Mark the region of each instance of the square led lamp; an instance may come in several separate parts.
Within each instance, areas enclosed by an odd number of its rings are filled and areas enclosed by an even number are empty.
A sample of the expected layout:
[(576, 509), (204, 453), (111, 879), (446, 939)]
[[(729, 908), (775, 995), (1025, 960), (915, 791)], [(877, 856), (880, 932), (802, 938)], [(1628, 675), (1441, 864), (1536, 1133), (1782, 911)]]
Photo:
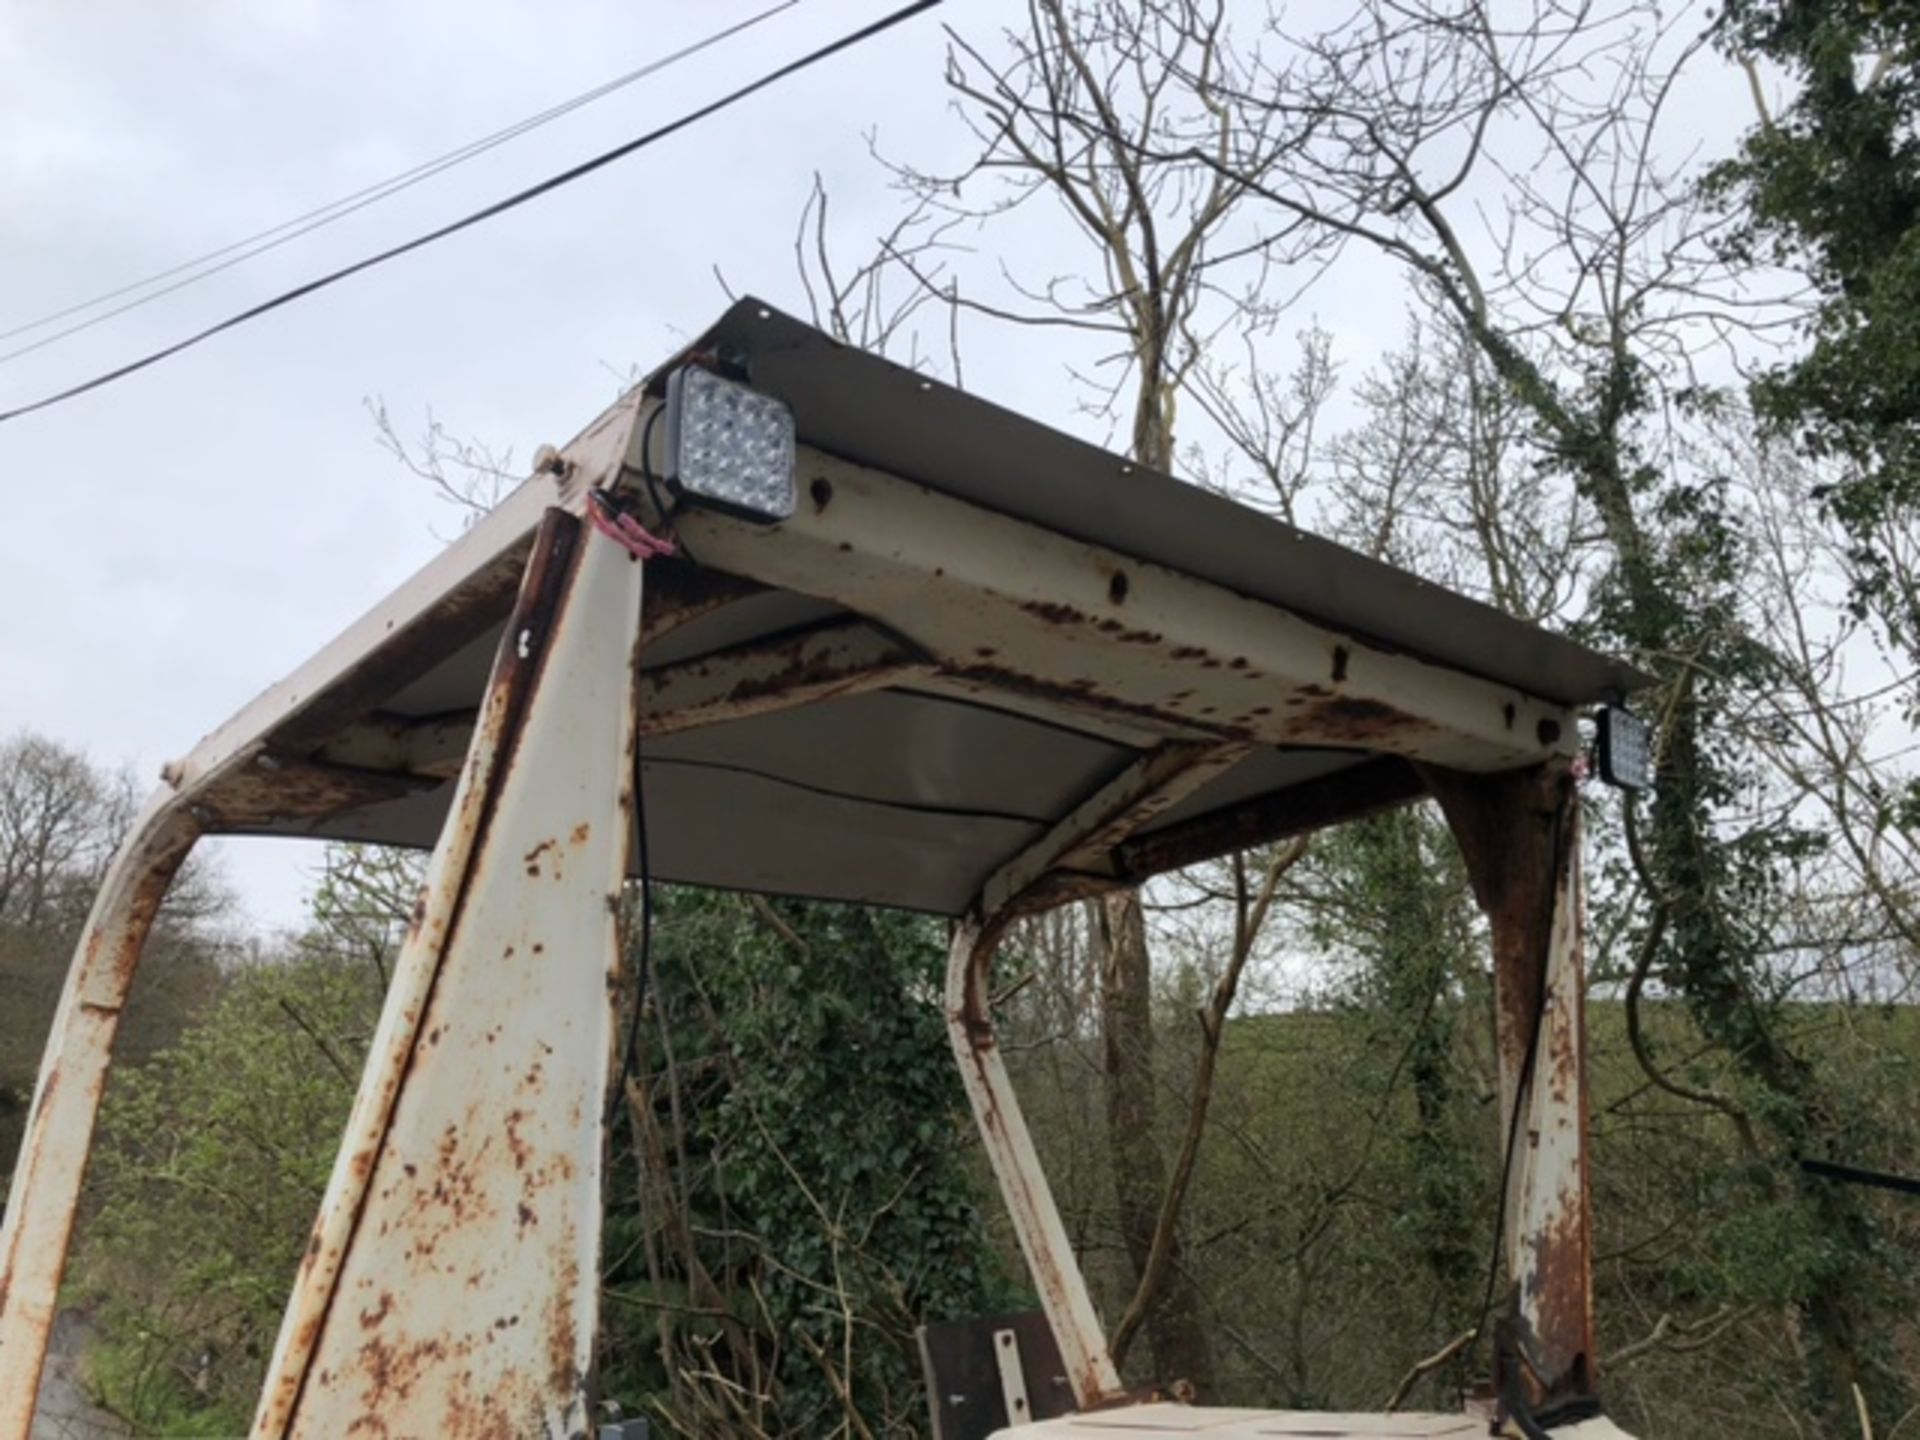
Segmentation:
[(685, 500), (765, 524), (790, 519), (796, 507), (795, 428), (791, 411), (781, 401), (701, 367), (689, 365), (675, 372), (668, 381), (665, 423), (665, 482)]
[(1647, 790), (1654, 784), (1655, 766), (1652, 727), (1647, 721), (1620, 707), (1608, 706), (1600, 710), (1597, 717), (1596, 746), (1600, 776), (1606, 783), (1629, 790)]

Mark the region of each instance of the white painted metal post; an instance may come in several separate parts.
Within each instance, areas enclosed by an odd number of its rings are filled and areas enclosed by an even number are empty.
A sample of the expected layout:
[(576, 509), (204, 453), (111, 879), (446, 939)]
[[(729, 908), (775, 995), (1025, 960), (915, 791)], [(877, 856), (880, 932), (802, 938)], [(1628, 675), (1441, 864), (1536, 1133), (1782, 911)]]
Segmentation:
[(987, 975), (1001, 929), (968, 921), (957, 924), (952, 937), (945, 993), (946, 1018), (950, 1038), (981, 1137), (1081, 1410), (1123, 1397), (1122, 1383), (1106, 1345), (1104, 1332), (1049, 1187), (992, 1031)]
[(283, 1324), (252, 1431), (254, 1436), (431, 1435), (571, 1436), (587, 1430), (586, 1393), (597, 1314), (603, 1114), (614, 1042), (615, 908), (628, 857), (642, 567), (622, 547), (557, 510), (544, 523), (499, 651), (466, 766), (395, 974), (358, 1097)]
[(1587, 1392), (1593, 1384), (1592, 1246), (1588, 1143), (1588, 1081), (1584, 1003), (1584, 897), (1578, 803), (1570, 797), (1564, 813), (1569, 830), (1554, 878), (1552, 922), (1540, 982), (1544, 990), (1528, 1084), (1516, 1102), (1523, 1107), (1516, 1139), (1517, 1152), (1507, 1203), (1506, 1263), (1516, 1294), (1519, 1340), (1534, 1353), (1525, 1358), (1543, 1368), (1542, 1380)]
[(1432, 766), (1421, 775), (1446, 812), (1491, 931), (1502, 1139), (1507, 1158), (1502, 1242), (1511, 1292), (1505, 1318), (1536, 1398), (1590, 1394), (1593, 1381), (1592, 1246), (1587, 1144), (1588, 1100), (1584, 1013), (1584, 926), (1579, 797), (1571, 767), (1552, 765), (1494, 775), (1466, 775)]
[(74, 1215), (119, 1022), (147, 936), (170, 882), (200, 834), (199, 826), (180, 797), (169, 788), (148, 803), (115, 858), (82, 933), (55, 1016), (13, 1176), (0, 1243), (0, 1440), (27, 1440), (71, 1235)]

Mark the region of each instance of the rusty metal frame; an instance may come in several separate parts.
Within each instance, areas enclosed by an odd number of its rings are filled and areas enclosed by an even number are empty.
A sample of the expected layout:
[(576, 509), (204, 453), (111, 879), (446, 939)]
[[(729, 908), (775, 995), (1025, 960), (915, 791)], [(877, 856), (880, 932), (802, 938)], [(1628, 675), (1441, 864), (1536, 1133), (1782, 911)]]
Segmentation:
[(1057, 878), (1097, 859), (1245, 756), (1246, 744), (1169, 741), (1145, 753), (985, 881), (971, 917), (953, 929), (945, 990), (947, 1030), (982, 1141), (1080, 1408), (1089, 1409), (1125, 1398), (1124, 1391), (1099, 1318), (1059, 1214), (998, 1046), (991, 1017), (991, 965), (1006, 927), (1018, 915), (1056, 903), (1062, 898)]
[[(1551, 927), (1535, 986), (1541, 991), (1536, 1015), (1525, 1040), (1503, 1025), (1502, 1068), (1503, 1112), (1515, 1141), (1504, 1240), (1513, 1344), (1499, 1364), (1518, 1363), (1527, 1373), (1521, 1378), (1538, 1401), (1593, 1394), (1596, 1362), (1592, 1275), (1593, 1253), (1589, 1149), (1589, 1075), (1585, 1059), (1584, 890), (1577, 804), (1567, 801), (1563, 832), (1554, 863)], [(1512, 1062), (1523, 1044), (1531, 1046), (1531, 1057)], [(1518, 977), (1496, 975), (1497, 983), (1512, 988)]]
[(147, 801), (115, 858), (78, 942), (43, 1058), (0, 1229), (0, 1440), (27, 1440), (71, 1238), (72, 1224), (120, 1022), (149, 931), (173, 877), (199, 837), (290, 814), (314, 816), (406, 792), (408, 778), (307, 761), (297, 753), (306, 736), (318, 743), (375, 696), (487, 631), (517, 589), (535, 531), (550, 508), (579, 514), (590, 488), (617, 484), (644, 408), (632, 400), (615, 406), (409, 580), (287, 678), (270, 688), (163, 773), (163, 786)]
[(113, 862), (83, 930), (55, 1016), (13, 1178), (4, 1226), (0, 1231), (0, 1436), (25, 1440), (32, 1421), (41, 1366), (53, 1320), (85, 1164), (116, 1035), (140, 953), (169, 884), (202, 832), (186, 808), (162, 802), (147, 805)]
[(255, 1440), (350, 1434), (476, 1433), (570, 1435), (585, 1431), (597, 1311), (603, 1113), (611, 1068), (619, 957), (614, 921), (632, 833), (632, 768), (643, 567), (619, 545), (557, 509), (542, 523), (517, 606), (504, 631), (458, 790), (394, 971), (352, 1113), (290, 1298), (251, 1432)]
[[(1082, 1406), (1113, 1402), (1121, 1386), (993, 1039), (987, 979), (997, 942), (1015, 917), (1216, 854), (1435, 793), (1446, 807), (1494, 925), (1504, 1108), (1527, 1143), (1514, 1169), (1506, 1239), (1529, 1366), (1543, 1391), (1591, 1381), (1591, 1306), (1580, 1041), (1578, 849), (1565, 792), (1548, 807), (1561, 821), (1543, 870), (1535, 845), (1525, 883), (1497, 877), (1506, 857), (1493, 832), (1516, 813), (1512, 776), (1563, 776), (1577, 739), (1567, 707), (1405, 653), (1174, 571), (801, 446), (799, 514), (770, 528), (711, 511), (686, 511), (675, 523), (704, 567), (647, 593), (645, 640), (766, 587), (839, 604), (851, 617), (650, 671), (650, 733), (668, 734), (887, 686), (974, 697), (1132, 747), (1137, 759), (988, 879), (954, 936), (945, 995), (950, 1037), (996, 1173)], [(379, 713), (385, 696), (490, 633), (520, 587), (544, 515), (580, 515), (590, 489), (633, 489), (654, 400), (625, 398), (404, 586), (171, 767), (115, 863), (76, 954), (43, 1066), (0, 1243), (0, 1440), (24, 1440), (118, 1015), (165, 887), (198, 835), (310, 820), (439, 784), (465, 762), (448, 836), (474, 828), (465, 801), (488, 788), (477, 775), (504, 740), (488, 711), (411, 720)], [(303, 1373), (346, 1242), (377, 1156), (349, 1145), (275, 1365), (277, 1377)], [(1341, 747), (1375, 756), (1337, 775), (1167, 825), (1160, 818), (1262, 746)], [(264, 1397), (257, 1435), (283, 1435), (297, 1418), (286, 1391)], [(422, 920), (423, 952), (448, 943), (451, 912)], [(1515, 1044), (1524, 1027), (1546, 1079), (1530, 1082)], [(389, 1080), (407, 1063), (395, 1048), (380, 1053)]]
[[(944, 996), (949, 1038), (985, 1150), (1081, 1410), (1090, 1410), (1121, 1403), (1127, 1397), (997, 1043), (991, 1012), (991, 967), (1001, 941), (1013, 920), (1117, 883), (1112, 874), (1080, 870), (1125, 854), (1141, 829), (1243, 757), (1248, 747), (1240, 743), (1167, 742), (1147, 752), (986, 881), (968, 917), (953, 928)], [(1316, 786), (1302, 804), (1262, 807), (1251, 816), (1236, 806), (1225, 818), (1201, 816), (1174, 839), (1186, 864), (1235, 846), (1270, 842), (1408, 802), (1427, 793), (1424, 777), (1403, 762), (1389, 759), (1383, 778), (1348, 787), (1342, 795)]]
[[(713, 511), (683, 511), (674, 522), (704, 563), (764, 585), (837, 602), (858, 613), (879, 616), (928, 655), (939, 671), (923, 688), (978, 695), (998, 707), (1041, 715), (1143, 749), (1168, 740), (1356, 748), (1472, 771), (1506, 770), (1572, 754), (1577, 743), (1572, 713), (1561, 705), (1403, 653), (1171, 570), (1059, 534), (802, 445), (798, 451), (801, 509), (778, 527), (763, 527)], [(646, 460), (635, 437), (634, 469)]]
[[(935, 672), (925, 656), (910, 644), (862, 620), (833, 620), (801, 631), (738, 645), (721, 653), (660, 666), (646, 672), (642, 733), (650, 739), (753, 716), (771, 714), (832, 698), (921, 681)], [(327, 763), (357, 770), (442, 778), (459, 773), (475, 730), (474, 711), (413, 720), (376, 714), (339, 731), (316, 754)], [(657, 639), (670, 628), (668, 617), (649, 614), (647, 632)]]
[(1505, 1175), (1502, 1245), (1508, 1285), (1496, 1381), (1512, 1366), (1535, 1402), (1593, 1395), (1596, 1377), (1589, 1158), (1589, 1104), (1584, 1003), (1584, 895), (1577, 776), (1568, 764), (1553, 763), (1492, 776), (1467, 775), (1427, 766), (1420, 772), (1440, 804), (1461, 849), (1477, 900), (1489, 920), (1493, 953), (1495, 1028)]
[(1124, 1399), (1125, 1391), (1105, 1340), (1105, 1333), (1058, 1210), (995, 1039), (990, 1012), (990, 971), (1002, 928), (968, 920), (954, 926), (944, 998), (949, 1036), (982, 1141), (1080, 1409), (1087, 1410)]

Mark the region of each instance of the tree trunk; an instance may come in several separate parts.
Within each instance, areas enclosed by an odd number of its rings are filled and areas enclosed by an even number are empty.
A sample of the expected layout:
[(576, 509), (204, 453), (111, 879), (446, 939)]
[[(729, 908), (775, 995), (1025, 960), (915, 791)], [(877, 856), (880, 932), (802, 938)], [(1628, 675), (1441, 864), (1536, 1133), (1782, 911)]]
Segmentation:
[[(1136, 1284), (1146, 1271), (1168, 1173), (1155, 1128), (1156, 1096), (1150, 958), (1139, 894), (1125, 889), (1101, 901), (1104, 937), (1100, 994), (1108, 1142), (1120, 1226)], [(1185, 1380), (1202, 1396), (1211, 1395), (1215, 1385), (1213, 1357), (1197, 1290), (1185, 1267), (1182, 1243), (1176, 1230), (1160, 1300), (1148, 1313), (1145, 1328), (1152, 1351), (1155, 1378), (1163, 1385)]]

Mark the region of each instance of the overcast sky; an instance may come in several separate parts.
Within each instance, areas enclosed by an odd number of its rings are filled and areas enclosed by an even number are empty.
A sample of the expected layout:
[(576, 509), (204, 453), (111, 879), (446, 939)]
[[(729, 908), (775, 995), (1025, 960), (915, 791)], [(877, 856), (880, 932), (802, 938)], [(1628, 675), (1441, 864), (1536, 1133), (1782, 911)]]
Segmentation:
[[(142, 782), (420, 565), (459, 523), (448, 507), (377, 448), (365, 401), (380, 397), (406, 433), (422, 429), (428, 408), (452, 431), (528, 457), (538, 444), (564, 442), (612, 399), (630, 366), (654, 364), (724, 307), (715, 266), (737, 285), (797, 307), (790, 230), (817, 167), (850, 234), (882, 229), (894, 207), (862, 139), (871, 127), (930, 164), (957, 142), (938, 82), (947, 7), (529, 208), (331, 290), (108, 390), (0, 428), (0, 475), (8, 486), (0, 532), (0, 734), (28, 726), (137, 771)], [(0, 11), (0, 331), (213, 249), (452, 149), (769, 6), (770, 0), (542, 5), (203, 0), (157, 6), (147, 0), (25, 0)], [(672, 117), (893, 6), (811, 0), (736, 40), (330, 228), (61, 344), (0, 365), (0, 409), (191, 331), (290, 284), (453, 217)], [(306, 846), (253, 841), (224, 847), (251, 911), (267, 922), (292, 922), (316, 855)]]
[[(429, 557), (459, 516), (379, 449), (367, 402), (380, 399), (406, 434), (422, 430), (429, 410), (452, 432), (526, 459), (540, 443), (563, 443), (613, 398), (632, 366), (651, 367), (727, 303), (715, 276), (804, 314), (790, 245), (813, 171), (823, 172), (849, 253), (889, 226), (901, 203), (868, 155), (866, 133), (926, 170), (957, 166), (970, 152), (940, 84), (944, 21), (984, 41), (1025, 8), (1008, 0), (952, 0), (939, 10), (536, 204), (325, 292), (109, 389), (0, 427), (0, 599), (0, 734), (31, 727), (153, 781), (159, 767), (300, 661)], [(768, 7), (773, 1), (375, 4), (365, 0), (14, 1), (0, 20), (0, 332), (196, 256), (414, 166)], [(436, 225), (622, 141), (894, 7), (865, 0), (807, 0), (747, 35), (322, 231), (58, 345), (0, 364), (0, 410), (69, 384), (342, 263)], [(1089, 430), (1050, 334), (975, 327), (968, 333), (968, 387), (1061, 426)], [(226, 864), (256, 919), (293, 924), (318, 853), (286, 842), (226, 842)], [(1334, 327), (1343, 357), (1364, 360), (1399, 333), (1400, 287), (1348, 281), (1320, 290), (1301, 311)], [(1074, 266), (1070, 252), (1020, 256), (1042, 275)], [(1695, 102), (1725, 129), (1730, 87)]]

